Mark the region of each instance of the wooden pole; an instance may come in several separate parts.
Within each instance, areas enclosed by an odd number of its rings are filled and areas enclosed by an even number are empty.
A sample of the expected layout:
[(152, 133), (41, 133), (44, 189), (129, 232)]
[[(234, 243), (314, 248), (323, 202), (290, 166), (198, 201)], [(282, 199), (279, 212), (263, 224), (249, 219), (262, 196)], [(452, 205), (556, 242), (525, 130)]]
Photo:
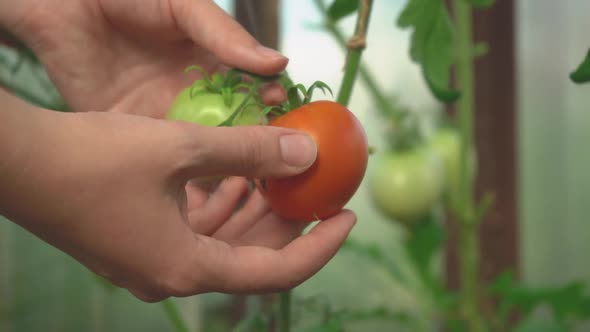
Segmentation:
[[(476, 183), (476, 194), (479, 198), (486, 192), (494, 193), (495, 203), (480, 224), (481, 260), (480, 272), (482, 281), (488, 281), (507, 270), (511, 270), (517, 277), (520, 272), (519, 268), (518, 198), (516, 119), (515, 28), (515, 1), (511, 0), (495, 1), (493, 6), (487, 9), (474, 11), (474, 40), (487, 42), (489, 49), (488, 54), (475, 60), (476, 77), (475, 90), (475, 137), (478, 153), (478, 175)], [(447, 283), (452, 289), (457, 289), (459, 284), (458, 267), (455, 243), (456, 239), (455, 233), (452, 229), (446, 257)]]

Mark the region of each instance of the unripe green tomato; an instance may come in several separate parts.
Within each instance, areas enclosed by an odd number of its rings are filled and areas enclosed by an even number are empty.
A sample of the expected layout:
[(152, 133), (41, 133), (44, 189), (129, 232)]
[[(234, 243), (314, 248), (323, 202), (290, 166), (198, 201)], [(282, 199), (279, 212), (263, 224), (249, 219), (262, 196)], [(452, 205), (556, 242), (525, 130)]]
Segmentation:
[[(441, 157), (444, 163), (445, 175), (445, 198), (448, 204), (455, 202), (459, 199), (461, 175), (461, 139), (460, 134), (457, 130), (450, 128), (443, 128), (435, 132), (430, 141), (432, 147)], [(472, 181), (476, 173), (476, 162), (477, 162), (475, 149), (471, 148), (469, 151), (470, 162), (468, 171)]]
[[(241, 103), (244, 99), (246, 95), (242, 93), (234, 93), (232, 103), (229, 107), (225, 104), (222, 96), (216, 93), (202, 92), (190, 97), (190, 87), (187, 87), (178, 94), (171, 105), (166, 115), (166, 119), (185, 121), (207, 126), (216, 126), (230, 117), (233, 112)], [(261, 113), (262, 108), (252, 102), (235, 118), (233, 124), (234, 126), (253, 125), (261, 125), (266, 124), (266, 117)]]
[(412, 148), (393, 152), (388, 151), (376, 156), (374, 162), (374, 167), (369, 177), (369, 191), (373, 202), (377, 209), (386, 216), (404, 224), (411, 224), (418, 221), (428, 215), (440, 200), (443, 191), (444, 173), (442, 162), (438, 154), (427, 145), (421, 145)]
[[(223, 97), (219, 94), (215, 93), (202, 92), (195, 95), (191, 98), (190, 93), (190, 87), (187, 87), (178, 94), (172, 103), (166, 115), (166, 119), (184, 121), (207, 126), (217, 126), (230, 117), (234, 111), (242, 102), (246, 95), (242, 93), (234, 93), (232, 103), (229, 107), (224, 103)], [(238, 116), (233, 120), (233, 126), (258, 125), (266, 124), (266, 117), (261, 113), (262, 109), (259, 105), (253, 103), (246, 106)], [(200, 187), (205, 190), (211, 191), (215, 189), (224, 178), (224, 176), (210, 176), (194, 179), (191, 183)]]

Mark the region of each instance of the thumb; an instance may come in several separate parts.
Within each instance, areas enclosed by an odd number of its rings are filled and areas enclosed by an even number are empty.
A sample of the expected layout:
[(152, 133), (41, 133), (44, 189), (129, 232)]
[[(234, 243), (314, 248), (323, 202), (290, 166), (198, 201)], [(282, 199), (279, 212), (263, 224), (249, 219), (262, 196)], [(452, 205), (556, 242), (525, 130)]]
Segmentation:
[(276, 51), (262, 46), (235, 20), (212, 1), (208, 0), (195, 1), (187, 0), (177, 0), (171, 2), (174, 15), (180, 29), (184, 31), (195, 43), (211, 52), (224, 64), (228, 66), (242, 69), (263, 75), (272, 75), (281, 71), (286, 67), (288, 59)]
[(188, 147), (185, 153), (188, 158), (187, 162), (183, 164), (187, 179), (198, 177), (219, 175), (228, 176), (240, 176), (256, 178), (271, 178), (291, 176), (301, 173), (311, 166), (316, 161), (317, 149), (316, 144), (309, 136), (302, 132), (286, 128), (257, 126), (229, 127), (216, 127), (194, 126), (195, 130), (189, 130)]

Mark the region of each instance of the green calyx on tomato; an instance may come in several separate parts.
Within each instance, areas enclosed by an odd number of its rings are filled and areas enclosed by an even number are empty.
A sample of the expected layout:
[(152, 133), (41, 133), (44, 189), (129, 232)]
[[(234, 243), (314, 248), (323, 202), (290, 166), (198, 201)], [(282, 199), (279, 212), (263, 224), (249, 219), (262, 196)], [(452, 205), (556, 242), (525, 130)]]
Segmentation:
[[(329, 92), (331, 96), (333, 94), (331, 88), (323, 82), (319, 81), (316, 81), (307, 88), (302, 84), (290, 84), (289, 86), (285, 86), (287, 94), (287, 100), (281, 104), (267, 107), (263, 110), (263, 114), (273, 114), (279, 116), (287, 113), (311, 102), (314, 90), (319, 89), (324, 93)], [(303, 97), (301, 99), (300, 92)]]
[[(199, 70), (203, 78), (197, 80), (191, 85), (183, 89), (174, 99), (166, 115), (166, 119), (185, 121), (207, 126), (232, 125), (259, 125), (264, 124), (268, 121), (263, 113), (263, 107), (259, 101), (259, 97), (254, 93), (258, 83), (250, 84), (244, 82), (238, 70), (229, 70), (225, 74), (215, 73), (210, 75), (199, 66), (189, 66), (185, 71)], [(251, 90), (247, 95), (243, 90)]]

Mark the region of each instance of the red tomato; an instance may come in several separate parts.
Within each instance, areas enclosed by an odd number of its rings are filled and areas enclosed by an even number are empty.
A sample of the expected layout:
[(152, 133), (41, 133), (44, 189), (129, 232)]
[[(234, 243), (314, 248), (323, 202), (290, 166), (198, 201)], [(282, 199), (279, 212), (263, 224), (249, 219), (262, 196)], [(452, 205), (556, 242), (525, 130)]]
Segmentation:
[(274, 213), (288, 220), (295, 221), (309, 222), (328, 218), (340, 212), (355, 193), (362, 181), (366, 170), (368, 158), (368, 150), (367, 139), (363, 128), (360, 123), (350, 111), (338, 103), (327, 101), (316, 101), (304, 105), (272, 120), (268, 125), (296, 129), (307, 133), (315, 142), (317, 146), (317, 158), (314, 164), (303, 173), (292, 177), (257, 181), (258, 188), (269, 203)]

